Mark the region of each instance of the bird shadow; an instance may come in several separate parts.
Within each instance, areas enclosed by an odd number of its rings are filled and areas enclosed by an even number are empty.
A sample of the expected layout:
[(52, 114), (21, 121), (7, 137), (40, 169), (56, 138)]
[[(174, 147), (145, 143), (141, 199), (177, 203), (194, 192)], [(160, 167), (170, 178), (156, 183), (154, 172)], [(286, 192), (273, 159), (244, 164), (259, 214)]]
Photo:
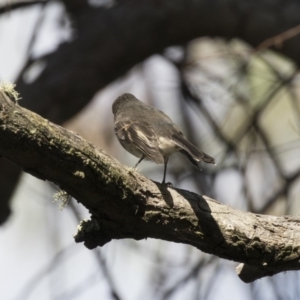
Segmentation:
[[(208, 246), (215, 247), (223, 243), (224, 243), (224, 238), (219, 226), (212, 215), (212, 211), (208, 202), (203, 196), (190, 191), (185, 190), (173, 187), (173, 186), (156, 182), (154, 182), (160, 191), (166, 204), (172, 209), (175, 205), (174, 200), (169, 190), (169, 189), (173, 189), (185, 199), (189, 204), (194, 213), (198, 220), (198, 226), (202, 233), (211, 238), (211, 242)], [(218, 201), (208, 198), (213, 202), (219, 203)]]
[(157, 187), (160, 191), (162, 195), (164, 200), (169, 207), (172, 208), (174, 207), (174, 203), (173, 198), (168, 188), (173, 188), (173, 187), (172, 183), (168, 182), (169, 183), (164, 184), (154, 181), (152, 181)]

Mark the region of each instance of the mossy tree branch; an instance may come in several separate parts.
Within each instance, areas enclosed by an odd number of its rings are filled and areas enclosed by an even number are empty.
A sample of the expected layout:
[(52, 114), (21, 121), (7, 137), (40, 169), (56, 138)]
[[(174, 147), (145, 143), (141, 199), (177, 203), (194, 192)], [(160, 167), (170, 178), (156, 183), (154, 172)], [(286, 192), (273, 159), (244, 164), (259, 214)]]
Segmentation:
[(189, 244), (205, 252), (246, 264), (239, 268), (239, 275), (242, 280), (249, 282), (261, 277), (278, 273), (283, 271), (300, 269), (299, 259), (300, 233), (300, 217), (278, 217), (258, 215), (242, 212), (204, 196), (159, 184), (144, 177), (137, 172), (131, 172), (119, 162), (74, 133), (54, 124), (23, 108), (10, 99), (6, 93), (0, 91), (0, 155), (16, 163), (27, 172), (40, 179), (52, 181), (84, 205), (92, 215), (91, 221), (82, 222), (75, 238), (76, 242), (84, 241), (88, 248), (104, 245), (113, 239), (134, 238), (132, 239), (156, 238), (179, 243)]

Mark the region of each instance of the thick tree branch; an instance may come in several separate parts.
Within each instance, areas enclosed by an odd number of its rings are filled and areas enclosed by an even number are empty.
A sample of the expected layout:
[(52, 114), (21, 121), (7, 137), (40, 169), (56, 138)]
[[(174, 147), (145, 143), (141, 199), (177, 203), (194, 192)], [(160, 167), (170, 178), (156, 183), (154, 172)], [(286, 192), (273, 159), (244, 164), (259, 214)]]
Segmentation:
[(78, 242), (83, 240), (88, 248), (104, 245), (113, 239), (131, 238), (135, 239), (156, 238), (179, 243), (189, 244), (203, 251), (227, 259), (251, 265), (250, 280), (246, 268), (239, 274), (243, 281), (249, 281), (283, 271), (300, 269), (299, 259), (300, 235), (300, 217), (274, 217), (242, 212), (204, 196), (156, 183), (144, 177), (137, 172), (131, 172), (119, 162), (74, 133), (56, 125), (27, 110), (22, 108), (9, 99), (4, 93), (0, 91), (0, 155), (16, 163), (27, 172), (41, 179), (52, 181), (74, 197), (88, 209), (92, 215), (92, 220), (82, 222), (75, 238)]

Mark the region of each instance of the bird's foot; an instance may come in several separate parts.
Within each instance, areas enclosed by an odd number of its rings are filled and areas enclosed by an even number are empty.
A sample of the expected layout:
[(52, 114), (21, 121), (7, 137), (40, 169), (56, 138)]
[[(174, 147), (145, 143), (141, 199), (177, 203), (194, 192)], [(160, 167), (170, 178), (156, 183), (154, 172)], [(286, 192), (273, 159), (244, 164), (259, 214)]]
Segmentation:
[(128, 169), (128, 173), (130, 173), (131, 174), (136, 172), (137, 170), (137, 168), (135, 167), (131, 167), (129, 168)]
[(173, 184), (170, 182), (165, 183), (167, 182), (165, 182), (163, 182), (161, 183), (167, 187), (173, 187)]

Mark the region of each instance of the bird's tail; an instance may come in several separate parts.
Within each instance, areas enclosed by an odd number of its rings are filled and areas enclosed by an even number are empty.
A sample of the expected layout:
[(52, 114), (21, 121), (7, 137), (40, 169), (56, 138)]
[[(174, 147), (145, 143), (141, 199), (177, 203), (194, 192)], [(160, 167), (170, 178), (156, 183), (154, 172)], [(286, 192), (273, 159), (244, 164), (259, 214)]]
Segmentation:
[(216, 164), (216, 162), (214, 158), (201, 151), (198, 149), (192, 144), (183, 136), (179, 135), (173, 135), (172, 139), (176, 145), (180, 147), (182, 149), (180, 152), (185, 155), (186, 155), (192, 164), (199, 168), (198, 163), (198, 162), (203, 161), (207, 163)]

